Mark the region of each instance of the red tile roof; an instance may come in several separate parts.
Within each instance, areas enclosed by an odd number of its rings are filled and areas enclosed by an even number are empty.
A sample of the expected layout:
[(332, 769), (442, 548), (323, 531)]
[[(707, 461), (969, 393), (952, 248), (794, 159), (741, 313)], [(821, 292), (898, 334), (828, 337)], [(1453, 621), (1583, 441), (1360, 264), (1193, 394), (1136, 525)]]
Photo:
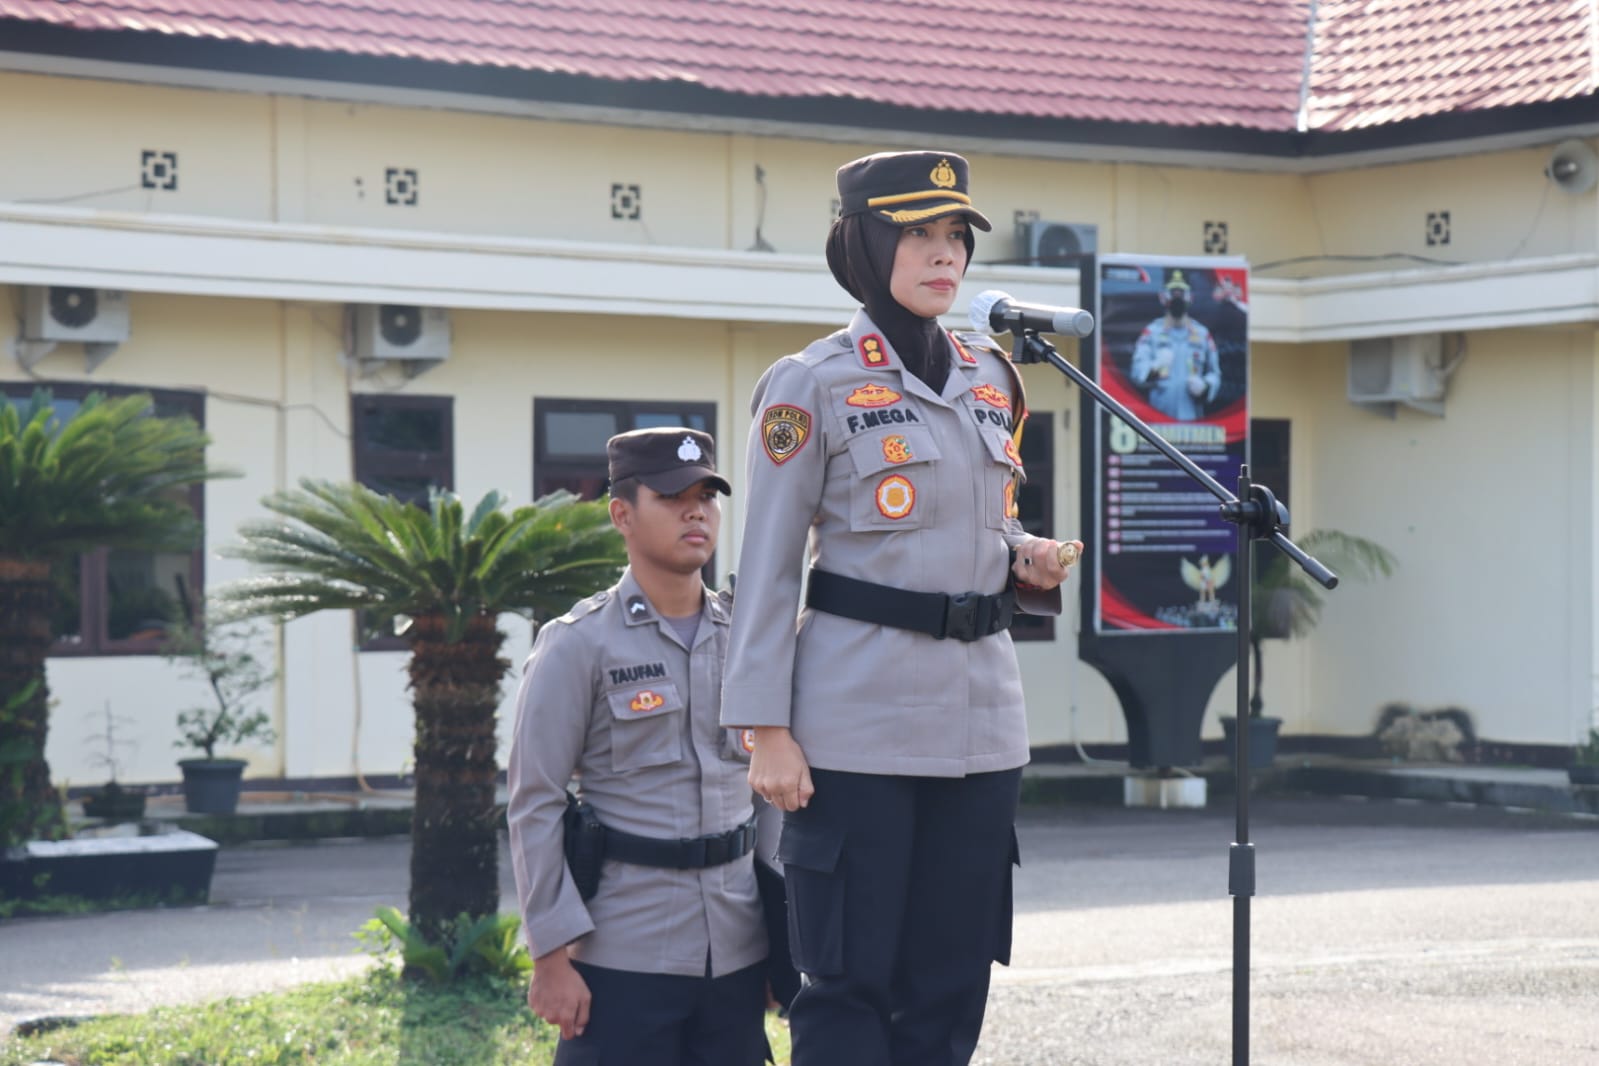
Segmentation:
[[(626, 83), (679, 83), (747, 97), (847, 99), (937, 111), (1189, 127), (1236, 127), (1283, 132), (1296, 128), (1304, 72), (1308, 0), (0, 0), (0, 20), (26, 20), (74, 30), (186, 36), (302, 50), (573, 75)], [(1347, 129), (1437, 113), (1570, 98), (1594, 91), (1586, 0), (1320, 0), (1308, 112), (1311, 129)]]
[(1480, 110), (1582, 97), (1595, 91), (1594, 17), (1589, 0), (1321, 0), (1317, 12), (1318, 23), (1307, 116), (1310, 129), (1332, 131), (1360, 128), (1453, 111)]

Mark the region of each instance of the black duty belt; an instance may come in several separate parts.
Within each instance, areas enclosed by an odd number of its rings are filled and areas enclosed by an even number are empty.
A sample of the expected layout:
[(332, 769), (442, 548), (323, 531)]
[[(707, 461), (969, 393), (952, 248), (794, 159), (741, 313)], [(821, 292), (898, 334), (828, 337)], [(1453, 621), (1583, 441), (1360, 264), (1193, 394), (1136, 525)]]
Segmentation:
[(754, 850), (756, 820), (752, 819), (726, 832), (698, 837), (672, 840), (637, 835), (605, 827), (603, 857), (637, 865), (682, 869), (706, 868), (733, 862)]
[(806, 604), (813, 609), (869, 623), (923, 632), (939, 639), (951, 638), (971, 642), (1009, 628), (1016, 610), (1016, 594), (1010, 582), (999, 594), (961, 593), (956, 595), (916, 592), (855, 579), (814, 568), (810, 570)]

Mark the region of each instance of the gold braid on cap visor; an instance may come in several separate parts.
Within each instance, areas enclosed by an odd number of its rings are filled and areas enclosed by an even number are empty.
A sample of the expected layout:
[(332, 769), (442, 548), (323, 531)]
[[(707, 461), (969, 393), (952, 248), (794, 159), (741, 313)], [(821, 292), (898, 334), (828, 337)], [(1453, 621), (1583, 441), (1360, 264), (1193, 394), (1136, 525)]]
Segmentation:
[(969, 210), (967, 205), (956, 203), (945, 203), (937, 206), (915, 210), (885, 211), (878, 212), (891, 222), (902, 224), (908, 224), (948, 213)]

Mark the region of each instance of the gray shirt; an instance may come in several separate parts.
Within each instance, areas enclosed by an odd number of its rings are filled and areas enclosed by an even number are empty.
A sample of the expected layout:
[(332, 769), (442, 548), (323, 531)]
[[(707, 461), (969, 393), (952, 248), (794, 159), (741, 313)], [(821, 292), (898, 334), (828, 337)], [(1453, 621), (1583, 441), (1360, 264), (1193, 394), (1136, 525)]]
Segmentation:
[(1023, 405), (1018, 380), (1001, 350), (980, 334), (957, 334), (949, 380), (940, 395), (908, 371), (867, 315), (860, 311), (848, 328), (772, 365), (755, 388), (735, 617), (723, 696), (722, 721), (729, 726), (788, 726), (813, 766), (840, 771), (947, 776), (1014, 768), (1028, 761), (1024, 703), (1015, 651), (1006, 631), (967, 644), (801, 608), (802, 580), (808, 564), (853, 578), (915, 591), (999, 593), (1006, 585), (1010, 548), (1029, 539), (1013, 515), (1021, 462), (1012, 438), (1012, 417)]
[(636, 972), (693, 976), (722, 975), (759, 963), (768, 953), (751, 857), (700, 870), (676, 870), (606, 861), (597, 894), (585, 904), (580, 898), (561, 849), (564, 791), (573, 776), (605, 826), (666, 840), (721, 833), (752, 817), (746, 735), (720, 727), (718, 714), (729, 619), (725, 604), (709, 591), (691, 649), (648, 602), (629, 569), (616, 586), (579, 603), (568, 614), (542, 626), (524, 670), (510, 755), (508, 817), (514, 870), (528, 943), (535, 957), (574, 941), (573, 957), (594, 965)]

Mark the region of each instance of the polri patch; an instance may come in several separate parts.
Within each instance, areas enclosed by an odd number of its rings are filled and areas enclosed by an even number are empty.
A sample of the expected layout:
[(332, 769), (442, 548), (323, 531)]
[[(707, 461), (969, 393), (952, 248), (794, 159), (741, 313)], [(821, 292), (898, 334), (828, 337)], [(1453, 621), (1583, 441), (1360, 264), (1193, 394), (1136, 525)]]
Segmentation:
[(875, 495), (877, 510), (886, 517), (893, 520), (903, 519), (911, 513), (915, 506), (916, 494), (913, 484), (905, 477), (898, 475), (892, 475), (882, 480), (877, 487)]
[(900, 434), (891, 434), (883, 438), (881, 443), (883, 455), (886, 462), (897, 465), (910, 461), (914, 456), (906, 438)]
[(858, 343), (858, 349), (861, 360), (864, 366), (870, 369), (878, 369), (890, 365), (884, 342), (878, 334), (870, 334), (862, 337)]
[(629, 709), (635, 713), (647, 713), (655, 710), (662, 706), (665, 701), (663, 697), (651, 690), (646, 689), (639, 692), (629, 704)]
[(888, 406), (900, 401), (903, 397), (900, 393), (881, 384), (873, 383), (856, 388), (846, 399), (845, 403), (850, 406), (864, 408), (876, 408)]
[(974, 387), (971, 391), (975, 399), (999, 409), (1008, 409), (1012, 406), (1010, 399), (1002, 390), (991, 384), (983, 384)]
[(777, 404), (769, 407), (762, 413), (761, 432), (764, 449), (774, 464), (780, 465), (789, 460), (802, 449), (811, 435), (812, 417), (810, 413), (799, 407), (787, 404)]

